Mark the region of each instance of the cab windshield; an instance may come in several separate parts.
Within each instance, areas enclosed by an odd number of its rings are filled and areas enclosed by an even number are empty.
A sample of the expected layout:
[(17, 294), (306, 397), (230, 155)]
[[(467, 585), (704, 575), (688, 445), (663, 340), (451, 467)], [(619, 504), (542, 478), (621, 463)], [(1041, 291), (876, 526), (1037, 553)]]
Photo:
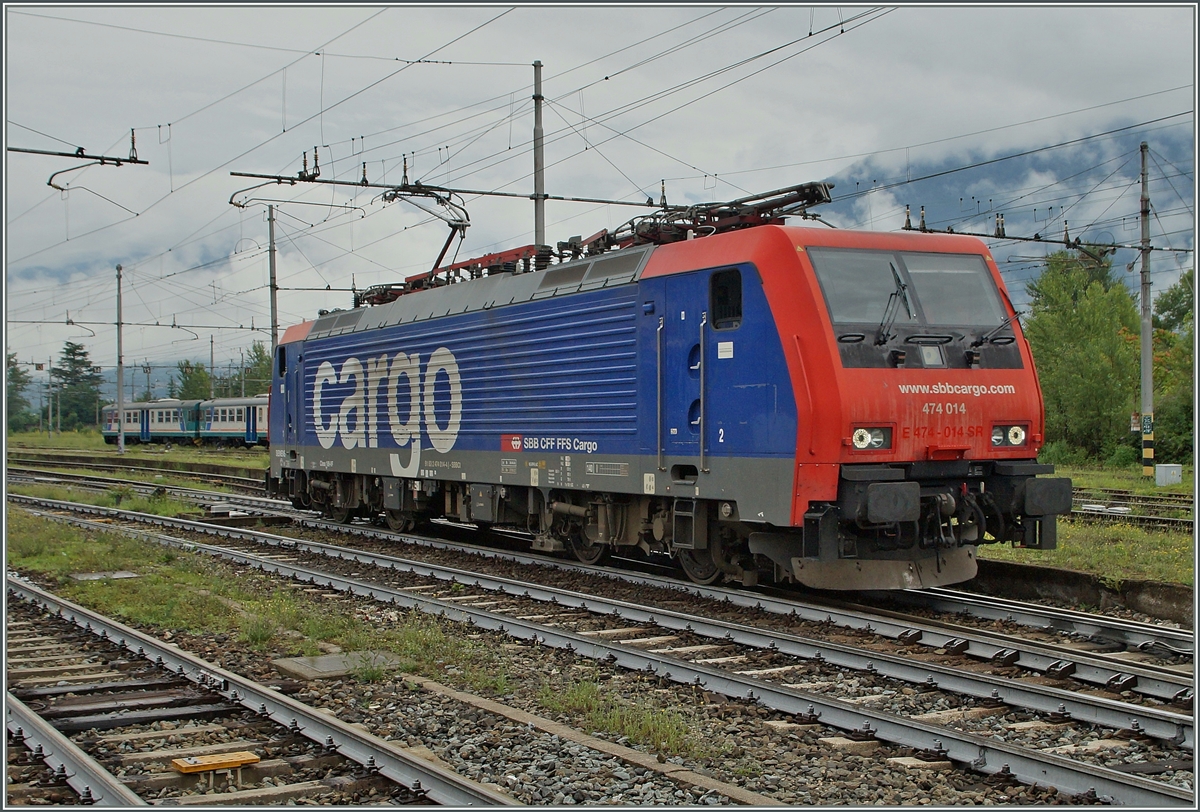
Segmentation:
[(959, 327), (996, 327), (1006, 315), (998, 291), (982, 256), (969, 254), (921, 253), (829, 248), (809, 248), (808, 252), (820, 283), (831, 319), (835, 324), (878, 324), (884, 320), (890, 299), (899, 296), (905, 298), (893, 311), (895, 324)]

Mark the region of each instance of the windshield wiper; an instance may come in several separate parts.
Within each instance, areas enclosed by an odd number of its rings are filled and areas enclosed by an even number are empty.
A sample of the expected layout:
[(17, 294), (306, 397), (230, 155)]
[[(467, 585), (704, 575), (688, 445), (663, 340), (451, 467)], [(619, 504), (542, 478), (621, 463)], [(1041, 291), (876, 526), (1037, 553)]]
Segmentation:
[(997, 333), (1012, 323), (1020, 318), (1021, 312), (1014, 310), (1013, 314), (1004, 319), (999, 325), (975, 339), (970, 346), (973, 348), (981, 346), (989, 341)]
[(907, 291), (907, 287), (903, 282), (894, 264), (889, 263), (896, 287), (890, 295), (885, 311), (878, 330), (875, 342), (877, 346), (886, 344), (893, 336), (891, 330), (898, 312), (898, 302), (903, 299), (909, 319), (913, 319), (914, 315)]

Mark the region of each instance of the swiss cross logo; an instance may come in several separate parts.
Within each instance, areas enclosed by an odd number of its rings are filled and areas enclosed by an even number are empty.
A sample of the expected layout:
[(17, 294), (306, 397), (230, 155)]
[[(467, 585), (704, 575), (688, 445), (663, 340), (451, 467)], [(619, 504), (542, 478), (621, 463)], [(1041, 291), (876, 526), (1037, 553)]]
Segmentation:
[(523, 446), (522, 436), (513, 434), (511, 435), (502, 435), (501, 440), (501, 451), (521, 451)]

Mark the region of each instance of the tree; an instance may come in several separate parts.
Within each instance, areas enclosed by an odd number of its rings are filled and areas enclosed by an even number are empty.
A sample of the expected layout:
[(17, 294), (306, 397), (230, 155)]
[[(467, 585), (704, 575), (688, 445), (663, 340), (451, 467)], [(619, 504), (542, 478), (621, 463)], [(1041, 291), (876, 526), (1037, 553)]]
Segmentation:
[(1194, 342), (1195, 334), (1194, 311), (1194, 272), (1190, 269), (1183, 274), (1178, 282), (1162, 292), (1155, 302), (1154, 361), (1155, 407), (1155, 461), (1190, 463), (1193, 458), (1194, 434)]
[(87, 350), (83, 345), (68, 340), (51, 372), (53, 395), (55, 399), (56, 425), (60, 424), (64, 430), (74, 430), (86, 425), (95, 426), (97, 407), (101, 397), (100, 389), (101, 375), (90, 359)]
[(272, 361), (270, 353), (265, 347), (264, 342), (256, 341), (252, 343), (246, 357), (245, 384), (245, 391), (247, 396), (266, 393), (270, 390), (272, 375)]
[(1181, 276), (1178, 282), (1162, 292), (1154, 302), (1154, 327), (1174, 332), (1185, 332), (1194, 321), (1194, 269), (1188, 269)]
[(1139, 375), (1139, 319), (1137, 307), (1128, 289), (1112, 276), (1110, 261), (1097, 262), (1068, 250), (1049, 255), (1044, 273), (1026, 287), (1032, 302), (1032, 313), (1024, 329), (1036, 361), (1045, 404), (1047, 442), (1062, 441), (1087, 453), (1090, 457), (1103, 459), (1118, 446), (1129, 443), (1128, 417), (1137, 402)]
[(7, 424), (8, 430), (13, 432), (26, 430), (36, 423), (37, 418), (25, 393), (32, 384), (32, 376), (17, 360), (15, 353), (7, 353), (6, 390)]
[(172, 377), (169, 386), (169, 396), (185, 400), (192, 399), (208, 399), (210, 395), (210, 374), (203, 363), (193, 363), (189, 361), (181, 361), (177, 363), (178, 377)]

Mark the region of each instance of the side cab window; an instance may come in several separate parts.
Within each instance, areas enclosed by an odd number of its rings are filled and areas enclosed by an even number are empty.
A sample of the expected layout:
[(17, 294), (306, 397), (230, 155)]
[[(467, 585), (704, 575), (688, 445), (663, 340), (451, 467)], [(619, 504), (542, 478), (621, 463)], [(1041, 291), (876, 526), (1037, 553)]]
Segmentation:
[(710, 287), (710, 310), (713, 328), (717, 330), (736, 329), (742, 322), (742, 286), (741, 273), (737, 268), (714, 273), (711, 278)]

